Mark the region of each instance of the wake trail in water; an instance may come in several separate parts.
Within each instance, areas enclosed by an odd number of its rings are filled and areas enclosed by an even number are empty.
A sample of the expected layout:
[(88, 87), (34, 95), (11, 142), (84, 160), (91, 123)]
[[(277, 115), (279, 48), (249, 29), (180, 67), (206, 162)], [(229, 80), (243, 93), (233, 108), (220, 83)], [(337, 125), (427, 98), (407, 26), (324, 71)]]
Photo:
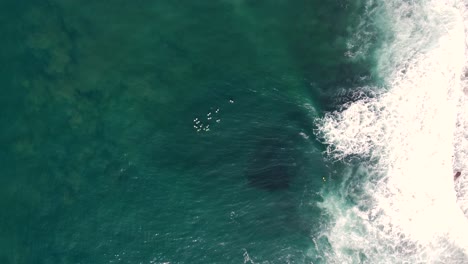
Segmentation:
[[(373, 97), (365, 97), (343, 106), (343, 110), (327, 114), (324, 118), (317, 120), (318, 134), (328, 146), (328, 155), (337, 161), (356, 156), (362, 163), (343, 173), (344, 181), (337, 189), (330, 192), (323, 191), (324, 200), (320, 205), (331, 221), (324, 224), (324, 232), (317, 237), (326, 238), (327, 243), (316, 243), (316, 248), (326, 259), (326, 263), (468, 263), (468, 135), (468, 83), (465, 78), (468, 17), (464, 2), (438, 0), (418, 1), (370, 1), (367, 9), (368, 21), (377, 25), (384, 39), (376, 56), (377, 66), (376, 71), (385, 82), (385, 87), (362, 87), (361, 90), (373, 91)], [(455, 171), (461, 171), (463, 175), (454, 183), (453, 176)]]

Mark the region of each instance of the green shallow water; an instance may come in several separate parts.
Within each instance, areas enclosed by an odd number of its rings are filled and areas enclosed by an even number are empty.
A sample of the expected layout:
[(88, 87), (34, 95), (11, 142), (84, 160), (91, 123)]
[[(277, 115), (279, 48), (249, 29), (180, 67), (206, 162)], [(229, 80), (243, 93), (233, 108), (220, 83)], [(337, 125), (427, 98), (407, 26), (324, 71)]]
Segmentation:
[(323, 220), (315, 202), (320, 200), (319, 192), (332, 170), (325, 165), (321, 152), (323, 148), (313, 136), (313, 119), (338, 106), (337, 94), (360, 83), (358, 76), (368, 75), (367, 62), (346, 59), (347, 42), (359, 20), (362, 7), (359, 3), (353, 6), (346, 1), (255, 1), (229, 0), (204, 3), (197, 1), (103, 1), (1, 1), (0, 32), (3, 37), (0, 52), (1, 115), (0, 188), (0, 263), (317, 263), (323, 258), (314, 251), (312, 239)]

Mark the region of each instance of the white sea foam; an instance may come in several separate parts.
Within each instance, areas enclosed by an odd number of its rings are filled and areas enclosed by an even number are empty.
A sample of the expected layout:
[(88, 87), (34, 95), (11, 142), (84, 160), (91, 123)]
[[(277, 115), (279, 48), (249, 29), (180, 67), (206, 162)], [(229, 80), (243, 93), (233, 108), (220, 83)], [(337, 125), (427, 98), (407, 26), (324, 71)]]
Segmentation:
[[(382, 1), (372, 1), (373, 10), (368, 10), (368, 15), (375, 17), (372, 23), (380, 23), (381, 30), (385, 30), (385, 41), (378, 53), (377, 69), (388, 86), (374, 89), (380, 93), (373, 98), (364, 98), (344, 106), (342, 111), (330, 113), (318, 121), (320, 135), (329, 146), (328, 153), (333, 158), (340, 159), (357, 155), (364, 161), (359, 168), (345, 173), (343, 183), (339, 190), (324, 195), (324, 200), (320, 205), (331, 218), (331, 222), (324, 226), (323, 236), (327, 238), (331, 248), (324, 247), (320, 249), (330, 263), (468, 263), (468, 221), (463, 213), (468, 214), (468, 125), (467, 93), (462, 92), (466, 84), (463, 80), (466, 57), (466, 34), (467, 22), (464, 4), (453, 1), (436, 0), (418, 1)], [(463, 171), (454, 189), (454, 170)]]

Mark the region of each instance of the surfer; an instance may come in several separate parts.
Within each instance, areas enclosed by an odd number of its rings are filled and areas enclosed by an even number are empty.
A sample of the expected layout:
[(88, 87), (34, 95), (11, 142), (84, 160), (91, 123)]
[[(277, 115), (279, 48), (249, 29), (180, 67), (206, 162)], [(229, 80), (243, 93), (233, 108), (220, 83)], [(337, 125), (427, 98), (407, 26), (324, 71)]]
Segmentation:
[(454, 176), (454, 180), (456, 180), (460, 177), (461, 173), (462, 172), (457, 171), (455, 175)]

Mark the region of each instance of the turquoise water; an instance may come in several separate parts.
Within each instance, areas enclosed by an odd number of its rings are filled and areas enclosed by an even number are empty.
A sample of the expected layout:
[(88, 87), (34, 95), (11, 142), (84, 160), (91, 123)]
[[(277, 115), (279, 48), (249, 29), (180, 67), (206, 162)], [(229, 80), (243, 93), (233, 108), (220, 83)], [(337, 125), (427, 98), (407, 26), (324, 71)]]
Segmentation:
[(213, 1), (13, 1), (7, 0), (0, 3), (0, 32), (2, 36), (0, 76), (1, 91), (0, 170), (0, 263), (325, 263), (324, 256), (314, 248), (313, 237), (319, 232), (324, 215), (316, 203), (322, 200), (319, 193), (325, 185), (337, 180), (336, 169), (322, 157), (324, 148), (314, 137), (314, 119), (350, 100), (347, 95), (351, 88), (372, 82), (371, 58), (344, 56), (354, 48), (347, 46), (363, 16), (364, 3), (344, 1), (251, 1), (235, 0)]

